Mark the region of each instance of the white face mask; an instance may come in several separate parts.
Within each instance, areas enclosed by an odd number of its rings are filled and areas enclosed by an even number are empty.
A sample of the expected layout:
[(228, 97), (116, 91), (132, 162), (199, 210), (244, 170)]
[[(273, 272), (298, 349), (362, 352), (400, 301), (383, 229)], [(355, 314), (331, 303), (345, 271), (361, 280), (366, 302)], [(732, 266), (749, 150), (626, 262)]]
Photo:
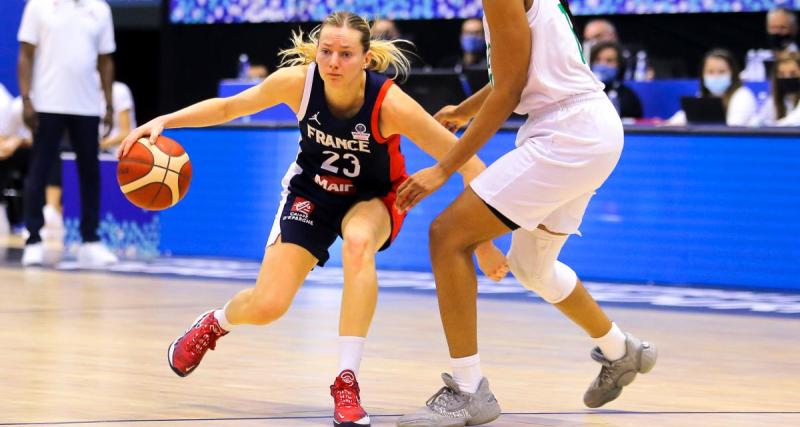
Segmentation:
[(726, 90), (730, 87), (731, 83), (731, 74), (727, 74), (713, 75), (703, 75), (703, 81), (705, 86), (712, 94), (716, 96), (720, 96), (724, 94)]

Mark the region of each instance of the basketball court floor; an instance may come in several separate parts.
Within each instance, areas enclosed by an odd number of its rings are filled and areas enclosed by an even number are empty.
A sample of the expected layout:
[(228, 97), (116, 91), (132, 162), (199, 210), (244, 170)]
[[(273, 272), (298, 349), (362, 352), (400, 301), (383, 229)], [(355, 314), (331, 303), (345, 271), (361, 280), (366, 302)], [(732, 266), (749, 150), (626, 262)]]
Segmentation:
[[(241, 327), (222, 339), (192, 376), (180, 379), (167, 367), (166, 347), (201, 312), (219, 306), (240, 289), (251, 285), (258, 264), (207, 260), (163, 260), (153, 264), (125, 263), (110, 272), (84, 271), (66, 261), (57, 268), (23, 269), (18, 266), (19, 249), (10, 249), (0, 264), (0, 419), (1, 426), (331, 426), (332, 401), (328, 387), (336, 374), (336, 341), (341, 275), (338, 269), (318, 269), (300, 292), (288, 315), (268, 327)], [(582, 405), (582, 394), (600, 367), (588, 357), (592, 342), (558, 312), (508, 280), (500, 284), (482, 283), (479, 303), (481, 356), (485, 372), (504, 412), (493, 426), (800, 426), (800, 295), (588, 283), (613, 318), (626, 330), (658, 344), (661, 358), (652, 373), (640, 377), (615, 401), (596, 411)], [(382, 272), (379, 302), (360, 373), (363, 403), (377, 426), (392, 426), (399, 414), (417, 408), (442, 385), (439, 373), (448, 370), (448, 359), (430, 274)]]

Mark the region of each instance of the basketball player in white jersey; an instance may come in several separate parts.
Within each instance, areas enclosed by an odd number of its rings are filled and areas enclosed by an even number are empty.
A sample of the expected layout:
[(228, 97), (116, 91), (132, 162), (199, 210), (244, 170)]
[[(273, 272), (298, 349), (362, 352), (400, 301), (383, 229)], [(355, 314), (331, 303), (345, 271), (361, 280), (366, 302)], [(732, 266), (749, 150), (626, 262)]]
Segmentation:
[(657, 355), (655, 346), (623, 332), (611, 322), (583, 286), (572, 269), (556, 259), (569, 234), (576, 234), (589, 199), (616, 167), (623, 145), (623, 129), (616, 111), (585, 62), (581, 46), (573, 30), (568, 4), (563, 0), (496, 0), (483, 2), (491, 84), (457, 106), (444, 107), (436, 116), (448, 128), (455, 129), (473, 119), (460, 141), (438, 164), (414, 174), (400, 187), (397, 202), (399, 209), (409, 209), (437, 189), (490, 139), (513, 110), (529, 117), (519, 130), (515, 149), (504, 155), (480, 175), (431, 225), (431, 260), (436, 281), (440, 312), (449, 348), (453, 375), (443, 374), (445, 384), (420, 411), (400, 417), (399, 426), (457, 426), (485, 424), (500, 416), (500, 407), (481, 372), (477, 343), (476, 277), (471, 254), (477, 245), (512, 231), (512, 243), (506, 262), (518, 281), (555, 306), (591, 336), (597, 347), (590, 354), (603, 367), (583, 397), (585, 405), (597, 408), (618, 397), (623, 386), (630, 384), (638, 373), (646, 373), (654, 366)]

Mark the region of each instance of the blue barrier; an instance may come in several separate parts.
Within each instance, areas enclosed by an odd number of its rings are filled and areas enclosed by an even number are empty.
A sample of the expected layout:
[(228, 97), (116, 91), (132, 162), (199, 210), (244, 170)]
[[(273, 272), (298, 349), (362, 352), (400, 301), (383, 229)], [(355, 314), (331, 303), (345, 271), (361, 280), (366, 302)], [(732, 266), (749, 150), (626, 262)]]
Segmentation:
[[(620, 165), (589, 206), (582, 228), (585, 237), (571, 237), (561, 257), (586, 279), (800, 290), (800, 251), (797, 244), (800, 227), (794, 217), (800, 210), (800, 170), (796, 164), (800, 149), (796, 137), (769, 135), (698, 135), (653, 132), (629, 134)], [(280, 198), (280, 179), (297, 154), (297, 129), (221, 128), (172, 130), (166, 133), (186, 146), (193, 163), (194, 177), (187, 197), (175, 207), (161, 213), (161, 251), (178, 255), (222, 256), (260, 259)], [(384, 269), (429, 270), (427, 229), (431, 219), (454, 199), (461, 189), (460, 179), (454, 178), (444, 188), (412, 210), (394, 246), (378, 256), (378, 265)], [(502, 131), (479, 154), (489, 163), (513, 147), (514, 131)], [(408, 141), (403, 141), (403, 150), (411, 172), (434, 162)], [(341, 265), (340, 241), (332, 248), (330, 265)], [(510, 239), (499, 239), (499, 245), (507, 249)]]
[[(670, 80), (640, 81), (626, 81), (625, 84), (637, 93), (642, 103), (645, 118), (659, 118), (666, 119), (670, 117), (680, 109), (680, 97), (685, 96), (695, 96), (699, 93), (698, 79), (672, 79)], [(273, 108), (265, 110), (243, 119), (239, 119), (238, 122), (261, 121), (287, 121), (291, 122), (297, 120), (293, 112), (286, 105), (280, 105)], [(254, 85), (253, 81), (233, 80), (222, 80), (218, 88), (218, 96), (225, 97), (234, 95)], [(745, 85), (751, 89), (757, 96), (762, 93), (769, 94), (769, 82), (746, 82)]]

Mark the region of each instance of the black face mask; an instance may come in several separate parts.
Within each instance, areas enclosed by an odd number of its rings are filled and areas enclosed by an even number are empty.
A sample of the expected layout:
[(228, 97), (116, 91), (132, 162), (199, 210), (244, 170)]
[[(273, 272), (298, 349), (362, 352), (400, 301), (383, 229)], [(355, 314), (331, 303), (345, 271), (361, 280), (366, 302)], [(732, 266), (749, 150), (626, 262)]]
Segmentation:
[(783, 50), (790, 44), (794, 41), (793, 36), (789, 35), (777, 34), (768, 34), (767, 37), (768, 44), (771, 49), (779, 50)]
[(800, 92), (800, 78), (795, 77), (793, 78), (780, 78), (776, 79), (776, 89), (782, 93), (786, 94)]

